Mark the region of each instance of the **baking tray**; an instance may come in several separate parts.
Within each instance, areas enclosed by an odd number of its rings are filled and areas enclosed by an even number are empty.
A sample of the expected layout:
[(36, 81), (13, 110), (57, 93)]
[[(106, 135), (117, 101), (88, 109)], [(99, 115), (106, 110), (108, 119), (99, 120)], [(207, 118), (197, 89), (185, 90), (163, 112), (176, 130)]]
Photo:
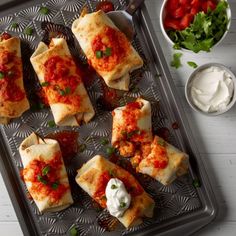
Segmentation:
[[(132, 43), (143, 58), (145, 63), (143, 68), (132, 73), (131, 92), (125, 92), (119, 101), (119, 105), (123, 105), (137, 97), (142, 96), (151, 102), (153, 127), (154, 132), (160, 135), (168, 133), (168, 141), (188, 153), (190, 157), (190, 170), (188, 174), (180, 178), (169, 186), (164, 186), (150, 178), (139, 178), (147, 192), (151, 194), (156, 203), (153, 219), (145, 219), (142, 225), (127, 230), (119, 224), (110, 233), (104, 225), (114, 223), (114, 219), (110, 216), (106, 210), (96, 210), (91, 198), (78, 187), (74, 180), (77, 168), (96, 154), (102, 154), (106, 157), (105, 148), (100, 142), (101, 138), (106, 137), (110, 139), (112, 120), (111, 112), (105, 110), (97, 103), (101, 95), (101, 83), (99, 79), (95, 80), (87, 89), (96, 112), (96, 116), (89, 124), (78, 127), (48, 127), (48, 121), (53, 119), (50, 109), (44, 109), (37, 111), (32, 110), (25, 112), (23, 116), (0, 128), (0, 169), (19, 221), (24, 235), (70, 235), (70, 229), (75, 226), (79, 235), (89, 235), (93, 236), (102, 235), (118, 236), (123, 235), (189, 235), (211, 222), (217, 214), (217, 204), (204, 167), (192, 137), (188, 123), (179, 101), (171, 76), (159, 43), (154, 33), (146, 7), (144, 4), (134, 17), (137, 36)], [(72, 194), (75, 202), (72, 206), (61, 212), (41, 214), (32, 200), (29, 199), (26, 187), (20, 177), (20, 171), (22, 165), (18, 150), (20, 144), (33, 130), (43, 136), (56, 131), (71, 130), (79, 132), (78, 142), (86, 144), (86, 151), (78, 153), (66, 167), (72, 188)], [(77, 18), (85, 4), (93, 12), (99, 0), (50, 0), (48, 1), (12, 1), (1, 6), (0, 15), (0, 31), (6, 31), (13, 35), (17, 35), (21, 38), (24, 78), (28, 92), (30, 97), (35, 92), (32, 85), (36, 80), (35, 75), (29, 62), (29, 58), (41, 39), (46, 40), (45, 25), (41, 22), (53, 22), (46, 24), (46, 31), (58, 31), (65, 26), (70, 28), (73, 20)], [(81, 53), (78, 45), (67, 28), (64, 32), (64, 37), (73, 42), (70, 46), (71, 54), (83, 61), (84, 57)], [(123, 9), (127, 3), (125, 0), (113, 0), (116, 9)], [(39, 12), (40, 6), (46, 6), (50, 11), (48, 15), (43, 16)], [(32, 35), (27, 35), (23, 33), (26, 27), (30, 27), (34, 30)], [(196, 189), (192, 184), (195, 179), (200, 180), (201, 186)], [(18, 29), (12, 28), (12, 22), (18, 22)]]

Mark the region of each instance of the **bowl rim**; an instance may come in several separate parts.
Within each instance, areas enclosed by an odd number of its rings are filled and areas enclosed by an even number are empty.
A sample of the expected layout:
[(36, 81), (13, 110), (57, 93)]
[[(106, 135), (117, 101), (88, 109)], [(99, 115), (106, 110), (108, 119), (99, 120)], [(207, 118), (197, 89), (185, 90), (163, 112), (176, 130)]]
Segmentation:
[[(160, 11), (159, 22), (160, 20), (160, 26), (162, 33), (167, 41), (173, 46), (174, 44), (175, 43), (171, 40), (166, 31), (163, 23), (164, 15), (165, 12), (164, 12), (167, 1), (170, 1), (168, 0), (163, 0)], [(228, 17), (228, 22), (226, 31), (224, 33), (219, 41), (211, 47), (211, 50), (219, 45), (223, 40), (226, 36), (229, 30), (231, 25), (232, 15), (231, 8), (229, 3), (228, 0), (224, 0), (228, 3), (228, 9), (227, 7), (226, 13)], [(191, 52), (196, 53), (191, 50), (186, 48), (181, 47), (181, 50), (188, 52)], [(218, 2), (223, 0), (217, 0)], [(202, 52), (204, 51), (199, 51)]]
[[(185, 85), (185, 96), (188, 103), (193, 110), (207, 116), (215, 116), (220, 115), (228, 111), (235, 105), (236, 101), (236, 77), (234, 73), (226, 66), (224, 64), (213, 62), (209, 63), (207, 63), (200, 66), (193, 71), (187, 80), (186, 84)], [(212, 66), (222, 68), (227, 71), (230, 75), (232, 79), (233, 83), (233, 88), (234, 88), (232, 97), (230, 101), (224, 110), (212, 112), (205, 112), (203, 111), (194, 104), (191, 98), (191, 92), (190, 94), (191, 88), (191, 84), (195, 76), (198, 72), (210, 67)]]

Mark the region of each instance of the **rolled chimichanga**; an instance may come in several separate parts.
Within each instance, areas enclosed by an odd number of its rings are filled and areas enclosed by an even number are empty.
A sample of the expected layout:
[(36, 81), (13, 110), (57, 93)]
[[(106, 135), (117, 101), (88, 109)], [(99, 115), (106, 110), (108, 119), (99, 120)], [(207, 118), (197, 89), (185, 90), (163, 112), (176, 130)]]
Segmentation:
[(151, 176), (165, 185), (169, 184), (175, 180), (179, 176), (185, 174), (188, 170), (188, 155), (182, 152), (156, 135), (153, 140), (151, 125), (151, 107), (149, 102), (143, 99), (139, 98), (134, 102), (130, 103), (123, 107), (116, 108), (113, 112), (112, 145), (118, 149), (121, 156), (127, 157), (131, 158), (131, 165), (139, 172)]
[(83, 121), (87, 123), (91, 120), (95, 113), (88, 95), (85, 89), (77, 67), (76, 67), (69, 50), (65, 39), (59, 38), (53, 38), (49, 46), (42, 42), (39, 43), (38, 47), (30, 59), (35, 71), (44, 90), (53, 114), (55, 123), (61, 126), (78, 126)]
[(129, 157), (133, 156), (137, 148), (137, 144), (144, 143), (150, 143), (153, 139), (152, 135), (151, 112), (151, 106), (149, 102), (139, 97), (135, 102), (130, 103), (122, 107), (116, 108), (112, 113), (113, 117), (112, 138), (112, 145), (117, 148), (122, 156)]
[(137, 225), (141, 223), (143, 217), (152, 217), (155, 203), (151, 197), (147, 194), (138, 182), (130, 173), (118, 166), (105, 159), (104, 157), (97, 155), (90, 160), (79, 169), (76, 177), (76, 181), (80, 187), (84, 190), (96, 201), (104, 208), (108, 207), (107, 208), (110, 213), (115, 216), (125, 227), (129, 227)]
[(131, 163), (135, 164), (137, 171), (141, 173), (146, 174), (154, 178), (163, 184), (167, 185), (174, 181), (178, 177), (187, 173), (188, 172), (189, 158), (187, 154), (179, 150), (170, 144), (166, 142), (161, 138), (157, 136), (155, 136), (153, 141), (150, 146), (145, 148), (150, 150), (150, 154), (141, 154), (144, 156), (140, 159), (140, 152), (137, 152), (136, 155), (132, 158)]
[(89, 14), (81, 15), (80, 18), (74, 21), (72, 27), (72, 31), (79, 42), (82, 49), (87, 57), (88, 61), (97, 72), (105, 81), (108, 86), (115, 89), (124, 90), (128, 90), (130, 80), (129, 73), (138, 68), (142, 67), (143, 63), (142, 59), (132, 46), (128, 39), (126, 37), (114, 24), (110, 19), (103, 11), (99, 10), (99, 11)]
[(25, 111), (29, 109), (29, 103), (25, 91), (23, 83), (23, 76), (21, 54), (20, 43), (20, 39), (15, 37), (11, 37), (9, 34), (5, 33), (0, 36), (0, 124), (7, 124), (11, 118), (15, 118), (20, 116)]
[(28, 190), (30, 194), (34, 200), (40, 212), (53, 212), (62, 210), (66, 208), (73, 203), (70, 187), (65, 167), (59, 145), (57, 141), (52, 139), (45, 139), (43, 140), (33, 133), (23, 141), (20, 146), (19, 150), (24, 168), (22, 172), (22, 175), (25, 182)]

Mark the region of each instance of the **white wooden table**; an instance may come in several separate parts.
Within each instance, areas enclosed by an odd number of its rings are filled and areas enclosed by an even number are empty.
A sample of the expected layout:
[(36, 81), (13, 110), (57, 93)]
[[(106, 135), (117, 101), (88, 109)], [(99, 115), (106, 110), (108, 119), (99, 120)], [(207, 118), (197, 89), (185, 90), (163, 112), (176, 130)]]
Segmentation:
[[(217, 220), (195, 234), (201, 236), (236, 236), (236, 105), (227, 113), (217, 117), (210, 117), (204, 116), (193, 111), (188, 105), (185, 99), (184, 92), (184, 86), (186, 81), (193, 69), (186, 64), (187, 61), (193, 61), (200, 65), (210, 62), (217, 62), (222, 63), (229, 67), (236, 75), (236, 1), (229, 0), (232, 12), (232, 21), (230, 30), (227, 36), (221, 45), (216, 48), (210, 53), (202, 53), (196, 54), (184, 52), (182, 59), (183, 67), (177, 70), (170, 67), (172, 75), (190, 124), (190, 126), (199, 150), (204, 161), (217, 199), (219, 203), (220, 210)], [(22, 232), (1, 176), (0, 177), (0, 236), (21, 236)], [(146, 0), (147, 5), (155, 31), (162, 47), (168, 64), (171, 60), (173, 52), (172, 48), (168, 45), (160, 31), (159, 22), (159, 13), (162, 0)]]

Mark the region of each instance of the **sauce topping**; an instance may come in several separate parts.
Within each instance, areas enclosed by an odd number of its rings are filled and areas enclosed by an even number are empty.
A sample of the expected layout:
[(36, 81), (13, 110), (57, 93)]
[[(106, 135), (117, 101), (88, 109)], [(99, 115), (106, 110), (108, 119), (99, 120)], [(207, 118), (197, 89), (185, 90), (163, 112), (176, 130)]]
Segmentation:
[(78, 136), (78, 132), (70, 131), (60, 131), (62, 132), (54, 133), (47, 135), (47, 138), (49, 138), (57, 140), (60, 146), (60, 147), (64, 161), (67, 163), (77, 154), (78, 148), (78, 141), (77, 143)]
[(94, 38), (91, 44), (92, 49), (93, 51), (93, 55), (90, 59), (90, 62), (95, 69), (96, 70), (105, 71), (109, 71), (113, 70), (115, 66), (121, 62), (124, 57), (128, 54), (130, 49), (130, 45), (126, 37), (123, 33), (116, 29), (106, 26), (103, 31)]
[[(76, 67), (74, 61), (69, 57), (63, 58), (59, 56), (53, 56), (44, 63), (45, 72), (45, 76), (44, 78), (45, 82), (41, 84), (47, 96), (48, 100), (50, 104), (57, 103), (59, 102), (73, 105), (76, 107), (81, 107), (81, 96), (76, 93), (76, 90), (81, 82), (81, 78), (76, 71)], [(71, 70), (75, 67), (75, 71)]]
[(49, 196), (51, 203), (57, 203), (69, 188), (69, 186), (65, 184), (60, 184), (60, 173), (63, 166), (62, 158), (60, 152), (57, 152), (51, 160), (47, 161), (39, 160), (35, 160), (31, 161), (27, 167), (23, 169), (23, 173), (24, 181), (28, 181), (32, 183), (32, 185), (29, 191), (33, 198), (37, 200), (41, 200), (48, 196)]
[[(0, 96), (3, 101), (7, 101), (16, 102), (23, 100), (25, 98), (25, 94), (23, 90), (17, 85), (17, 80), (21, 77), (22, 71), (21, 71), (22, 66), (21, 61), (19, 57), (17, 57), (16, 52), (10, 52), (6, 50), (1, 51), (0, 49)], [(4, 38), (5, 40), (5, 35)]]
[(106, 13), (112, 11), (114, 11), (114, 6), (112, 2), (108, 1), (102, 1), (104, 2), (99, 2), (96, 7), (97, 12), (99, 10), (105, 11), (104, 12)]

